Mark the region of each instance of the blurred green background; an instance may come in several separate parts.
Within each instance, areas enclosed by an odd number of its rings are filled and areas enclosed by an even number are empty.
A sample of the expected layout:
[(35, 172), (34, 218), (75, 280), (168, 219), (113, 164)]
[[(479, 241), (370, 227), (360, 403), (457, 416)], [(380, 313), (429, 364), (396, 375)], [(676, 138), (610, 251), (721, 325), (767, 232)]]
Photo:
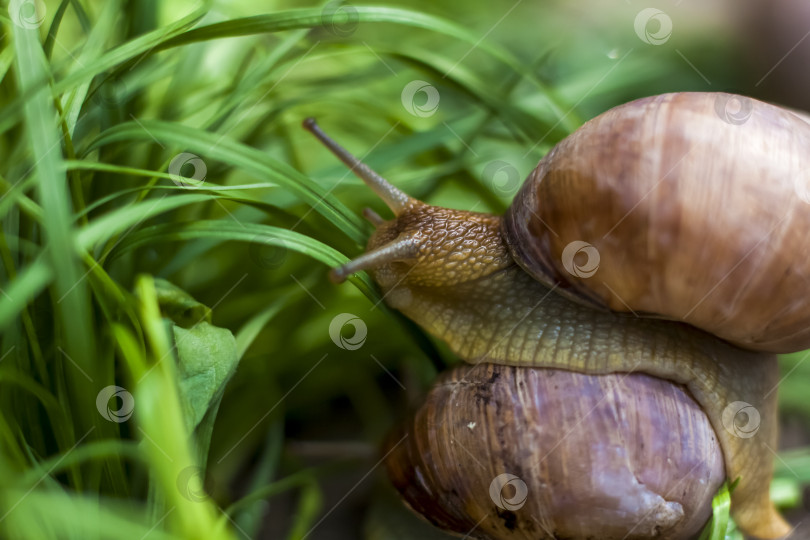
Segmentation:
[[(0, 77), (0, 536), (7, 538), (428, 538), (386, 490), (377, 452), (383, 437), (429, 385), (438, 367), (455, 362), (446, 349), (383, 305), (365, 273), (338, 287), (327, 280), (327, 269), (360, 253), (371, 228), (360, 216), (365, 205), (388, 217), (383, 205), (299, 125), (313, 115), (327, 132), (408, 193), (434, 204), (501, 213), (542, 155), (585, 120), (623, 101), (672, 90), (733, 91), (806, 108), (810, 17), (797, 2), (573, 2), (397, 1), (375, 3), (121, 0), (12, 1), (4, 3)], [(783, 358), (782, 438), (773, 495), (795, 524), (804, 518), (804, 487), (810, 479), (810, 366), (803, 352)]]

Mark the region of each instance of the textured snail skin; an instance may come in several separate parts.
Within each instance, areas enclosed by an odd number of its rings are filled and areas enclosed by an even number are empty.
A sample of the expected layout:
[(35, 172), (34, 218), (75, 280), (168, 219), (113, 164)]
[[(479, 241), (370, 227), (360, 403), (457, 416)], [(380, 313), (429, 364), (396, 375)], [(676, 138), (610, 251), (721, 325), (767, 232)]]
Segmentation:
[[(406, 262), (390, 262), (373, 269), (371, 273), (385, 294), (386, 302), (447, 343), (453, 352), (470, 364), (489, 363), (562, 369), (592, 375), (639, 372), (684, 385), (708, 416), (723, 450), (727, 478), (740, 481), (732, 494), (732, 516), (745, 533), (762, 538), (775, 538), (785, 535), (790, 529), (770, 502), (769, 491), (777, 432), (776, 390), (779, 377), (775, 355), (739, 349), (686, 324), (592, 309), (570, 300), (535, 280), (512, 260), (503, 236), (500, 217), (435, 207), (414, 201), (392, 221), (381, 224), (369, 240), (369, 251), (403, 237), (413, 238), (417, 256)], [(740, 437), (724, 427), (722, 413), (725, 408), (736, 401), (750, 403), (760, 414), (760, 427), (753, 437)]]
[[(543, 283), (564, 285), (560, 290), (615, 311), (632, 311), (687, 322), (744, 348), (772, 352), (792, 352), (810, 348), (810, 313), (805, 292), (810, 281), (810, 178), (810, 125), (791, 111), (746, 97), (715, 93), (677, 93), (650, 97), (621, 105), (589, 121), (553, 149), (529, 176), (506, 215), (507, 237), (516, 261)], [(596, 277), (578, 277), (564, 269), (563, 251), (573, 241), (586, 242), (597, 248), (600, 258)], [(725, 107), (740, 106), (736, 116), (727, 116)]]
[[(411, 508), (445, 530), (487, 539), (535, 540), (561, 538), (597, 538), (607, 540), (694, 538), (711, 515), (711, 500), (724, 479), (723, 458), (713, 429), (701, 408), (681, 386), (639, 373), (592, 376), (561, 370), (482, 364), (458, 366), (440, 377), (404, 430), (409, 436), (393, 433), (385, 462), (393, 483)], [(513, 487), (491, 490), (492, 480), (507, 472)]]

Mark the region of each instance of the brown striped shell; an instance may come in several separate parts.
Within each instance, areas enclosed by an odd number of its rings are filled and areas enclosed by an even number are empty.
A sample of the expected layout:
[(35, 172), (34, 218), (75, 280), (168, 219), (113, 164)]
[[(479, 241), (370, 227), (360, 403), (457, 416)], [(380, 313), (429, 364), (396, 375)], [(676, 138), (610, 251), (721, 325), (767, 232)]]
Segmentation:
[(581, 301), (605, 308), (687, 322), (746, 349), (788, 353), (810, 347), (810, 125), (786, 109), (741, 96), (722, 93), (674, 93), (645, 98), (616, 107), (595, 118), (557, 145), (529, 176), (506, 215), (505, 232), (513, 257), (535, 278)]
[(711, 515), (711, 499), (724, 480), (723, 457), (715, 433), (701, 408), (682, 386), (640, 373), (593, 376), (561, 370), (480, 364), (473, 366), (458, 366), (442, 375), (405, 428), (408, 437), (396, 432), (390, 439), (385, 463), (393, 483), (410, 507), (442, 529), (480, 539), (540, 540), (557, 538), (614, 540), (694, 538)]

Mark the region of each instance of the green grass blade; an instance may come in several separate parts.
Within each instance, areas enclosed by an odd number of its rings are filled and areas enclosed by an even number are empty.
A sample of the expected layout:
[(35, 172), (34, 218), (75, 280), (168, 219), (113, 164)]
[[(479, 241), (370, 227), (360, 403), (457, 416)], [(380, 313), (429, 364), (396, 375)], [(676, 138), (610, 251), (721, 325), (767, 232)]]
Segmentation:
[[(520, 73), (534, 83), (545, 99), (557, 118), (562, 119), (563, 127), (572, 130), (581, 122), (575, 117), (564, 118), (563, 108), (560, 104), (561, 101), (511, 54), (502, 48), (481, 41), (480, 37), (461, 26), (438, 17), (417, 11), (393, 7), (373, 6), (352, 6), (359, 23), (393, 23), (436, 32), (467, 43), (488, 53), (516, 72)], [(201, 27), (177, 36), (161, 44), (160, 48), (170, 48), (193, 42), (302, 28), (314, 28), (323, 25), (323, 8), (298, 9), (217, 23)]]
[(262, 179), (269, 179), (287, 188), (333, 223), (356, 243), (362, 244), (367, 236), (367, 226), (331, 193), (288, 165), (272, 158), (261, 151), (221, 135), (201, 131), (192, 127), (152, 120), (144, 120), (137, 123), (127, 123), (116, 126), (106, 131), (91, 143), (87, 152), (114, 142), (151, 141), (155, 139), (200, 155), (203, 160), (216, 160), (244, 170)]
[(43, 48), (46, 58), (50, 59), (51, 57), (56, 38), (65, 13), (71, 2), (71, 0), (62, 0), (55, 13), (45, 41), (43, 45)]
[(720, 490), (713, 499), (712, 504), (713, 515), (710, 521), (703, 530), (699, 540), (726, 540), (726, 536), (729, 525), (730, 515), (730, 504), (731, 504), (729, 487), (727, 483), (724, 483)]
[[(91, 65), (85, 67), (81, 67), (66, 77), (53, 84), (53, 91), (56, 95), (89, 81), (94, 77), (114, 67), (152, 51), (163, 42), (176, 35), (181, 34), (198, 22), (207, 12), (208, 6), (203, 6), (175, 22), (129, 41), (103, 55)], [(0, 133), (4, 132), (20, 120), (22, 107), (32, 98), (33, 92), (37, 92), (46, 88), (48, 84), (48, 78), (42, 77), (31, 81), (30, 92), (24, 92), (5, 107), (0, 113)]]
[[(53, 269), (54, 287), (54, 311), (59, 313), (64, 340), (64, 354), (79, 366), (79, 370), (67, 370), (65, 374), (74, 396), (86, 396), (95, 393), (84, 373), (95, 371), (96, 350), (88, 287), (83, 275), (79, 254), (75, 247), (71, 200), (63, 167), (61, 143), (53, 101), (46, 88), (35, 88), (38, 81), (51, 78), (37, 30), (15, 27), (14, 41), (17, 52), (16, 68), (21, 92), (30, 96), (23, 109), (27, 134), (32, 153), (33, 171), (37, 178), (37, 194), (44, 213), (43, 226), (46, 244), (45, 259)], [(95, 435), (100, 436), (109, 430), (90, 402), (76, 399), (69, 404), (76, 423), (77, 437), (99, 427)]]
[(44, 290), (50, 283), (54, 274), (51, 268), (44, 260), (40, 259), (22, 269), (15, 280), (4, 288), (5, 295), (0, 295), (0, 329), (5, 330), (15, 319), (30, 301)]
[(183, 206), (212, 200), (212, 196), (207, 194), (184, 194), (171, 197), (164, 196), (139, 202), (111, 212), (97, 219), (79, 231), (76, 241), (81, 248), (89, 250), (117, 235), (125, 232), (150, 218)]
[[(157, 242), (184, 241), (199, 239), (217, 239), (225, 241), (257, 242), (293, 250), (313, 258), (330, 267), (336, 267), (350, 260), (333, 248), (307, 236), (285, 229), (259, 224), (237, 223), (230, 220), (213, 220), (188, 223), (176, 223), (147, 227), (124, 238), (110, 256), (112, 260), (128, 251)], [(392, 316), (412, 338), (414, 342), (425, 354), (435, 367), (441, 367), (444, 363), (435, 347), (422, 331), (402, 315), (387, 308), (374, 284), (366, 272), (352, 275), (348, 280), (376, 306), (385, 313)]]
[[(230, 220), (208, 220), (189, 223), (176, 223), (165, 225), (157, 225), (145, 228), (128, 236), (122, 240), (111, 257), (113, 259), (130, 250), (157, 242), (178, 241), (185, 241), (197, 239), (217, 239), (225, 241), (258, 242), (293, 250), (315, 259), (330, 267), (336, 267), (350, 260), (333, 248), (316, 240), (296, 232), (268, 225), (244, 223), (240, 224)], [(380, 297), (367, 274), (363, 273), (352, 278), (352, 282), (370, 299), (375, 302), (380, 301)]]
[(295, 289), (289, 288), (286, 293), (282, 293), (262, 310), (251, 317), (237, 332), (235, 336), (237, 346), (238, 356), (241, 359), (264, 327), (287, 305), (295, 301), (303, 292), (298, 286)]
[(78, 447), (71, 451), (52, 456), (39, 462), (36, 466), (29, 469), (20, 478), (20, 485), (32, 485), (36, 483), (45, 475), (55, 475), (68, 468), (88, 461), (101, 460), (112, 457), (119, 458), (126, 458), (134, 462), (143, 461), (145, 457), (142, 451), (135, 442), (120, 440), (103, 440), (90, 442)]

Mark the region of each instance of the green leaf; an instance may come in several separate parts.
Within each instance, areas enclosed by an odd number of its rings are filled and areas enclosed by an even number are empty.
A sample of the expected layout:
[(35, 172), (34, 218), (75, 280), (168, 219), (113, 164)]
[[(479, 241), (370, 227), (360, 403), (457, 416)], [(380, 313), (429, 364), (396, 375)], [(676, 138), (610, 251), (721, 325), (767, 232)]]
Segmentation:
[(200, 423), (211, 407), (218, 407), (225, 386), (237, 367), (239, 360), (235, 339), (230, 330), (211, 325), (211, 310), (174, 285), (162, 279), (155, 279), (155, 288), (161, 312), (171, 328), (176, 356), (179, 396), (187, 430), (190, 434)]

